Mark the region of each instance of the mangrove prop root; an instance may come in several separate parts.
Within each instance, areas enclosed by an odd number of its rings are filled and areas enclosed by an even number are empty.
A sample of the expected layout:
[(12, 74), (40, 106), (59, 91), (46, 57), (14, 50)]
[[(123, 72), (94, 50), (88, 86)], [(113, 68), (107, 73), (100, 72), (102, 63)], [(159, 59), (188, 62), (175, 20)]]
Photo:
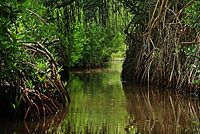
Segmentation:
[[(135, 29), (137, 29), (137, 32), (128, 33), (127, 41), (128, 49), (126, 53), (126, 58), (123, 65), (122, 76), (123, 81), (131, 82), (135, 78), (138, 82), (148, 84), (146, 85), (152, 84), (163, 87), (175, 89), (178, 91), (182, 91), (185, 89), (189, 91), (194, 90), (198, 90), (199, 84), (195, 85), (193, 82), (198, 79), (199, 75), (198, 71), (199, 67), (199, 58), (198, 58), (200, 50), (200, 37), (198, 32), (192, 29), (186, 25), (182, 23), (181, 14), (185, 8), (192, 4), (195, 0), (192, 0), (185, 5), (182, 9), (178, 10), (172, 6), (170, 2), (163, 0), (158, 0), (153, 10), (149, 14), (149, 20), (143, 22), (148, 22), (145, 24), (135, 24)], [(184, 51), (189, 47), (194, 47), (197, 51), (191, 55), (188, 54)]]
[[(57, 70), (57, 65), (56, 61), (53, 56), (44, 45), (46, 44), (47, 39), (45, 39), (42, 43), (38, 42), (32, 42), (27, 43), (23, 42), (26, 50), (30, 51), (33, 57), (41, 56), (41, 55), (45, 56), (50, 66), (49, 70), (51, 71), (47, 72), (43, 72), (32, 63), (31, 62), (27, 64), (23, 63), (24, 64), (30, 68), (42, 73), (48, 73), (45, 77), (45, 81), (43, 82), (39, 82), (32, 90), (31, 88), (27, 86), (28, 80), (25, 73), (21, 72), (21, 80), (22, 86), (20, 86), (21, 98), (20, 96), (22, 105), (25, 109), (25, 113), (24, 118), (25, 119), (29, 117), (37, 117), (39, 120), (42, 114), (44, 117), (48, 113), (56, 113), (61, 103), (64, 107), (66, 104), (66, 97), (69, 103), (70, 101), (70, 97), (68, 92), (64, 87)], [(45, 93), (42, 92), (42, 89), (46, 89)]]

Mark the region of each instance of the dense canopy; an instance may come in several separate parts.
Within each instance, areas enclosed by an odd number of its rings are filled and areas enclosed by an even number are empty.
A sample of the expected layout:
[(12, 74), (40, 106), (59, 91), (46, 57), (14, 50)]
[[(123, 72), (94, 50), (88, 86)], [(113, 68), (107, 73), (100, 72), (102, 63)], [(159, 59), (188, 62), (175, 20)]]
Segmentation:
[(25, 118), (34, 116), (39, 117), (48, 113), (55, 113), (60, 106), (65, 105), (67, 101), (70, 102), (70, 98), (66, 86), (70, 70), (88, 68), (95, 68), (104, 66), (106, 62), (110, 61), (114, 57), (122, 57), (126, 48), (125, 60), (123, 65), (122, 80), (131, 83), (136, 80), (147, 85), (153, 84), (167, 89), (171, 88), (180, 91), (199, 91), (200, 75), (200, 38), (199, 34), (200, 28), (200, 2), (195, 0), (96, 0), (10, 0), (0, 1), (0, 101), (0, 107), (3, 107), (1, 112), (10, 114), (14, 111), (18, 113)]

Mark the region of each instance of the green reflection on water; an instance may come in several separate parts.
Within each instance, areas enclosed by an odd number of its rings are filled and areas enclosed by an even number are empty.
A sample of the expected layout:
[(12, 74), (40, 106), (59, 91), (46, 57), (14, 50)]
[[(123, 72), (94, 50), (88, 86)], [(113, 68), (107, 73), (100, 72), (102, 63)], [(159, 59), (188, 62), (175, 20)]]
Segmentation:
[(70, 105), (68, 114), (62, 126), (62, 131), (70, 133), (105, 133), (116, 134), (131, 133), (135, 133), (135, 126), (125, 126), (129, 123), (131, 119), (128, 115), (126, 108), (126, 103), (125, 105), (126, 99), (122, 87), (120, 79), (120, 70), (121, 65), (119, 63), (111, 65), (115, 67), (111, 67), (112, 70), (96, 71), (84, 73), (74, 73), (72, 76), (72, 80), (68, 88), (70, 91), (72, 101)]
[(199, 117), (200, 113), (199, 100), (185, 96), (180, 97), (177, 94), (163, 91), (154, 87), (148, 90), (144, 87), (137, 85), (128, 86), (124, 85), (123, 91), (120, 79), (121, 64), (115, 62), (107, 69), (102, 70), (100, 69), (89, 71), (72, 73), (72, 79), (68, 88), (70, 91), (72, 101), (68, 107), (61, 109), (57, 113), (41, 119), (39, 120), (34, 119), (32, 120), (0, 120), (0, 134), (23, 134), (30, 133), (41, 134), (45, 133), (49, 134), (53, 133), (64, 134), (128, 134), (134, 134), (140, 132), (141, 134), (145, 133), (160, 134), (168, 134), (175, 133), (179, 134), (186, 133), (200, 133)]

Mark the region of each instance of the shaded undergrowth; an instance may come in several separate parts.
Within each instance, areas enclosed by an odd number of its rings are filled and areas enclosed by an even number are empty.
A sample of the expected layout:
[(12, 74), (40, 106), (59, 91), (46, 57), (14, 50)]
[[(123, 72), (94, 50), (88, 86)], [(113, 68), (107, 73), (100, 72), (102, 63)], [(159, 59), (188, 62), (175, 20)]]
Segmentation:
[(177, 91), (198, 91), (199, 85), (199, 60), (200, 44), (199, 46), (200, 39), (199, 33), (197, 29), (190, 27), (187, 23), (183, 21), (183, 18), (188, 15), (185, 11), (188, 8), (194, 3), (194, 1), (184, 2), (180, 8), (177, 3), (172, 3), (168, 1), (162, 0), (154, 1), (154, 5), (150, 8), (148, 4), (146, 6), (147, 10), (144, 17), (140, 16), (143, 21), (137, 21), (137, 18), (133, 18), (133, 19), (125, 31), (127, 35), (127, 43), (128, 49), (126, 54), (126, 58), (123, 65), (122, 77), (124, 81), (131, 81), (135, 80), (141, 83), (145, 83), (147, 85), (153, 84), (162, 87), (175, 89)]

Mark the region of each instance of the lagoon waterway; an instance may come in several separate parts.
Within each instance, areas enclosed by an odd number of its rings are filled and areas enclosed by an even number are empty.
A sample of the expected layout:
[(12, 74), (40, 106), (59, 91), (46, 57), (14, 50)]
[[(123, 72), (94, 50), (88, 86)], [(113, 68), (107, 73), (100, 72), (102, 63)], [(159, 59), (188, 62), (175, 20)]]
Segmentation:
[(6, 120), (4, 119), (0, 121), (0, 134), (12, 134), (35, 133), (48, 133), (71, 134), (128, 134), (149, 133), (156, 134), (189, 133), (200, 133), (199, 114), (199, 107), (198, 100), (177, 96), (176, 94), (172, 94), (168, 92), (162, 92), (157, 88), (147, 90), (146, 88), (138, 86), (123, 86), (120, 77), (122, 61), (115, 61), (107, 68), (76, 72), (71, 73), (71, 78), (68, 87), (71, 97), (71, 102), (67, 109), (61, 110), (55, 115), (39, 121), (33, 120), (28, 121), (14, 120)]

